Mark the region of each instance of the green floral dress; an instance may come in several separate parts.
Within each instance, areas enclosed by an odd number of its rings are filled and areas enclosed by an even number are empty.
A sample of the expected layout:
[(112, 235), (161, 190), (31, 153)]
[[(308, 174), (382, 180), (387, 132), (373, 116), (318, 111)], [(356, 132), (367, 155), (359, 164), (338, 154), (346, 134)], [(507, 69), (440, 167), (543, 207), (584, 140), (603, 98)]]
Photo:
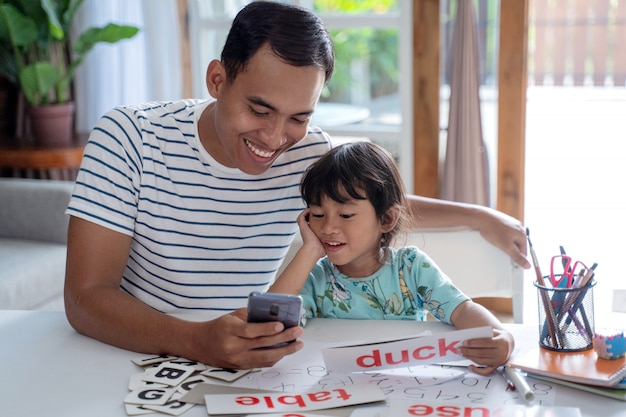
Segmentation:
[(426, 254), (415, 247), (409, 246), (398, 249), (389, 249), (385, 264), (371, 276), (362, 278), (351, 278), (343, 274), (325, 257), (318, 262), (309, 276), (301, 292), (307, 317), (343, 318), (358, 319), (380, 319), (425, 320), (428, 311), (439, 320), (450, 324), (450, 315), (457, 306), (468, 299), (436, 265)]

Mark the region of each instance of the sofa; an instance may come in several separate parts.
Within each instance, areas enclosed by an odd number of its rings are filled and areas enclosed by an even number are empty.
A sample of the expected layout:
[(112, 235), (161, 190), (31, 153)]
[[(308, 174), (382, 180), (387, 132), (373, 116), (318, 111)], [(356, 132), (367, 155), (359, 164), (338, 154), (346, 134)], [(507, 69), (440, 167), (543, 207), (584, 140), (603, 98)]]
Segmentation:
[(63, 309), (63, 287), (65, 271), (68, 217), (65, 213), (74, 185), (73, 181), (48, 180), (13, 178), (0, 178), (0, 309)]

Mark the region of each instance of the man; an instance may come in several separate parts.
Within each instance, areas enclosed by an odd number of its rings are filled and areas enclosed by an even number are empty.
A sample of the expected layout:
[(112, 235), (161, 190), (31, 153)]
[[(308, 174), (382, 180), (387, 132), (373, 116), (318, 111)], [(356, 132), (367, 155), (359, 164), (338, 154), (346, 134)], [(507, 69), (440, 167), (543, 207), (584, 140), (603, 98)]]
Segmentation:
[[(205, 82), (214, 101), (185, 100), (171, 103), (150, 103), (113, 109), (100, 120), (90, 137), (69, 209), (70, 219), (65, 293), (66, 315), (75, 330), (107, 343), (135, 351), (178, 355), (218, 367), (244, 368), (269, 366), (302, 348), (300, 340), (275, 349), (256, 349), (299, 338), (302, 328), (283, 329), (282, 323), (246, 323), (244, 306), (249, 292), (267, 290), (297, 229), (296, 218), (304, 207), (297, 190), (302, 172), (330, 148), (327, 134), (308, 125), (322, 90), (334, 68), (333, 44), (320, 19), (309, 11), (279, 3), (255, 2), (242, 9), (234, 20), (220, 59), (209, 63)], [(524, 234), (520, 223), (490, 209), (412, 197), (428, 226), (465, 224), (478, 230), (521, 263), (526, 263)], [(180, 316), (186, 313), (212, 313), (212, 320), (192, 321)]]

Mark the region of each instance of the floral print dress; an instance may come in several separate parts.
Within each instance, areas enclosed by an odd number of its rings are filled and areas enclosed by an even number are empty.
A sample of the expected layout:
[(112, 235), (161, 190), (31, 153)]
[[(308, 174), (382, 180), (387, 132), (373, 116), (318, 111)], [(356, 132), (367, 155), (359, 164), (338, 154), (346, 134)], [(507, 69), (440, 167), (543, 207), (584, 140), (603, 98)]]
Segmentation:
[(366, 319), (380, 319), (425, 320), (428, 311), (440, 321), (450, 324), (450, 315), (457, 306), (468, 299), (436, 265), (425, 253), (412, 245), (398, 249), (389, 248), (385, 264), (371, 276), (362, 278), (351, 278), (343, 274), (325, 257), (318, 262), (309, 276), (301, 292), (307, 317)]

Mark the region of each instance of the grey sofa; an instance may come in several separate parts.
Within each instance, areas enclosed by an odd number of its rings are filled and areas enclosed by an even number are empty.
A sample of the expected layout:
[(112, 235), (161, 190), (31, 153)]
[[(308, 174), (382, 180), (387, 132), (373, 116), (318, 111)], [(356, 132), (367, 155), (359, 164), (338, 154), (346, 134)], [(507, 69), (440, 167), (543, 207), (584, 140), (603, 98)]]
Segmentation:
[(74, 183), (70, 181), (61, 181), (11, 178), (0, 178), (0, 309), (63, 309), (62, 297), (65, 268), (68, 217), (65, 211), (70, 198)]

